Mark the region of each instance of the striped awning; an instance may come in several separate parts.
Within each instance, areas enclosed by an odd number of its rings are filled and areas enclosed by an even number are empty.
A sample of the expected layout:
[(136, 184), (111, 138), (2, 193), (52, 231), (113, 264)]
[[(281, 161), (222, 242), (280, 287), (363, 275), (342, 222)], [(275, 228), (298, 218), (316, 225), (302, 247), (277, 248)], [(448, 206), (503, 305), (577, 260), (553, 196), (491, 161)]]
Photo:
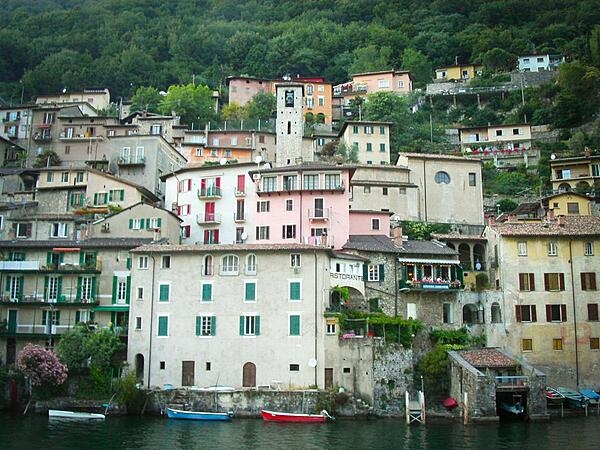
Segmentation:
[(93, 311), (98, 312), (116, 312), (129, 311), (129, 305), (120, 305), (115, 304), (111, 305), (105, 305), (97, 306), (93, 308)]

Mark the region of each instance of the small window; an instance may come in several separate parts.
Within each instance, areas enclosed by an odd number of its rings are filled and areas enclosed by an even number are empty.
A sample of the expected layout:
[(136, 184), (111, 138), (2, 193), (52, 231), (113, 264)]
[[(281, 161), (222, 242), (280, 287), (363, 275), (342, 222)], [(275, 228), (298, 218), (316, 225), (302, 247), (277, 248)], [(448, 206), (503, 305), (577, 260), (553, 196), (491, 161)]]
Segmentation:
[(565, 291), (564, 275), (563, 273), (544, 273), (544, 279), (545, 291)]
[(534, 284), (535, 278), (534, 273), (519, 273), (519, 290), (522, 291), (534, 291), (535, 289), (535, 282)]
[(301, 299), (301, 282), (299, 281), (291, 281), (289, 284), (289, 300), (292, 301), (300, 301)]
[(588, 315), (588, 321), (598, 321), (599, 319), (599, 313), (598, 304), (589, 304), (587, 305)]
[(512, 131), (513, 135), (519, 135), (520, 133), (518, 128), (514, 128)]
[(503, 130), (496, 130), (495, 135), (498, 136), (502, 136), (503, 134)]
[(299, 371), (300, 369), (300, 368), (299, 364), (290, 364), (289, 369), (291, 371)]
[(286, 211), (293, 211), (293, 200), (291, 199), (287, 199), (285, 205)]
[[(168, 332), (169, 318), (168, 316), (158, 316), (158, 330), (157, 335), (161, 337), (165, 337), (168, 336)], [(161, 363), (161, 368), (165, 369), (164, 368), (164, 362)]]
[(213, 300), (213, 294), (212, 283), (201, 283), (201, 301), (204, 302), (212, 302)]
[(221, 275), (238, 275), (239, 269), (239, 260), (237, 255), (224, 255), (221, 260), (221, 272), (220, 270)]
[(581, 285), (581, 289), (584, 291), (595, 291), (596, 289), (596, 283), (595, 272), (581, 272), (580, 275)]
[(371, 191), (371, 190), (370, 186), (364, 186), (364, 193), (370, 193)]
[(469, 186), (476, 186), (476, 173), (469, 173), (468, 178), (469, 176)]
[(255, 275), (257, 272), (257, 258), (255, 254), (250, 254), (246, 256), (246, 260), (245, 273), (249, 275)]
[(579, 203), (575, 202), (567, 202), (567, 210), (568, 214), (575, 215), (579, 215), (580, 213), (579, 207)]
[(594, 255), (594, 251), (593, 242), (585, 242), (584, 247), (584, 254), (587, 256), (592, 256)]
[(547, 304), (546, 307), (546, 316), (547, 322), (566, 322), (567, 320), (566, 305), (562, 304)]
[(299, 254), (291, 254), (290, 257), (290, 263), (291, 267), (300, 267), (301, 265), (301, 255)]
[(211, 362), (206, 362), (205, 366), (205, 370), (207, 371), (211, 371)]
[(525, 242), (518, 242), (518, 256), (527, 256), (527, 243)]
[(169, 302), (170, 298), (170, 284), (160, 284), (159, 287), (159, 302)]
[(380, 265), (373, 264), (369, 264), (368, 267), (368, 281), (377, 282), (375, 281), (380, 281)]
[(547, 247), (548, 255), (549, 256), (557, 256), (557, 243), (553, 241), (549, 242), (548, 243)]
[(522, 351), (525, 352), (531, 352), (533, 348), (532, 345), (532, 339), (522, 339)]
[(535, 305), (515, 305), (516, 319), (517, 322), (537, 322), (537, 318), (536, 307)]
[(141, 269), (147, 269), (148, 267), (148, 260), (149, 262), (148, 256), (144, 255), (143, 256), (139, 256), (138, 261), (138, 268)]
[(350, 372), (351, 374), (351, 370), (350, 367), (344, 367), (343, 369), (343, 373), (349, 374)]
[(388, 189), (387, 187), (383, 187), (382, 190), (382, 194), (383, 196), (387, 196), (388, 194)]
[(162, 261), (161, 267), (164, 269), (168, 269), (171, 268), (171, 259), (170, 255), (164, 255), (163, 254), (161, 262)]
[(336, 333), (336, 323), (334, 322), (327, 322), (326, 325), (326, 334), (331, 335), (335, 335)]
[(590, 337), (590, 350), (599, 350), (600, 348), (600, 338), (596, 337)]
[(377, 218), (373, 218), (372, 221), (372, 230), (379, 230), (380, 228), (380, 220)]
[(443, 317), (443, 323), (445, 323), (450, 324), (454, 322), (453, 317), (452, 303), (443, 303), (443, 309), (442, 307)]
[(289, 336), (300, 336), (301, 334), (301, 316), (297, 314), (293, 314), (289, 316)]
[(141, 330), (142, 328), (142, 317), (138, 316), (135, 319), (135, 330)]
[(257, 226), (256, 229), (256, 240), (268, 240), (269, 238), (269, 226)]
[(165, 370), (166, 366), (166, 365), (165, 361), (160, 361), (159, 366), (160, 370)]
[(138, 287), (137, 290), (137, 294), (136, 299), (139, 300), (143, 300), (144, 296), (144, 287)]
[(450, 182), (450, 177), (448, 173), (444, 171), (438, 171), (435, 175), (434, 179), (436, 183), (441, 184), (449, 184)]
[(562, 338), (554, 338), (553, 341), (553, 350), (563, 350), (563, 342)]

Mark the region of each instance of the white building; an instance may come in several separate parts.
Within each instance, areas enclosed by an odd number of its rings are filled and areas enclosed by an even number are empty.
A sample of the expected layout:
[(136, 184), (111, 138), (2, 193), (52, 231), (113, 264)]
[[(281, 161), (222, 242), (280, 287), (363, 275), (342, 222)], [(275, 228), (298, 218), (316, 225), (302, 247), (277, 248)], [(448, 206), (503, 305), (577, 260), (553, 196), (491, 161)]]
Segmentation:
[(518, 70), (524, 72), (530, 72), (549, 71), (556, 70), (559, 65), (565, 62), (565, 56), (560, 55), (543, 54), (545, 55), (526, 55), (518, 58)]

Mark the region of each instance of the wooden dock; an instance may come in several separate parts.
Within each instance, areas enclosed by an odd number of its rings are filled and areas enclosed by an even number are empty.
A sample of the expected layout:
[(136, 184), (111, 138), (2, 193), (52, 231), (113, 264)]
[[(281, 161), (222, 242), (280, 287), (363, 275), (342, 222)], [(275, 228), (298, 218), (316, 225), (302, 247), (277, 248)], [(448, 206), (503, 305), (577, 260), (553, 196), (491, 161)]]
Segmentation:
[(410, 399), (410, 395), (407, 390), (405, 393), (406, 419), (407, 425), (413, 422), (420, 423), (425, 423), (426, 419), (424, 394), (422, 391), (418, 391), (417, 394), (416, 399), (412, 400)]

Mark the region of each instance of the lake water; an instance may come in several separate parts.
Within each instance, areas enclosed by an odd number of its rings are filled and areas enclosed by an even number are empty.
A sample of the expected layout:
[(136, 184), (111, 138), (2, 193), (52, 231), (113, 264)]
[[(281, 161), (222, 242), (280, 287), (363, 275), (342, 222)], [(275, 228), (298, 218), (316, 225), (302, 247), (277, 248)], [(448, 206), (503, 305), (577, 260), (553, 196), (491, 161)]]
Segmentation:
[(333, 423), (319, 424), (290, 424), (268, 423), (258, 419), (236, 419), (223, 423), (209, 423), (169, 420), (163, 417), (108, 417), (104, 422), (86, 422), (51, 419), (45, 416), (30, 414), (23, 416), (0, 413), (0, 448), (5, 450), (20, 449), (66, 449), (90, 450), (97, 449), (162, 449), (166, 450), (189, 449), (421, 449), (582, 449), (600, 449), (600, 416), (555, 418), (550, 423), (534, 423), (514, 422), (494, 424), (477, 424), (465, 426), (460, 422), (431, 419), (424, 425), (414, 424), (408, 425), (401, 419), (373, 419), (367, 420), (339, 419)]

